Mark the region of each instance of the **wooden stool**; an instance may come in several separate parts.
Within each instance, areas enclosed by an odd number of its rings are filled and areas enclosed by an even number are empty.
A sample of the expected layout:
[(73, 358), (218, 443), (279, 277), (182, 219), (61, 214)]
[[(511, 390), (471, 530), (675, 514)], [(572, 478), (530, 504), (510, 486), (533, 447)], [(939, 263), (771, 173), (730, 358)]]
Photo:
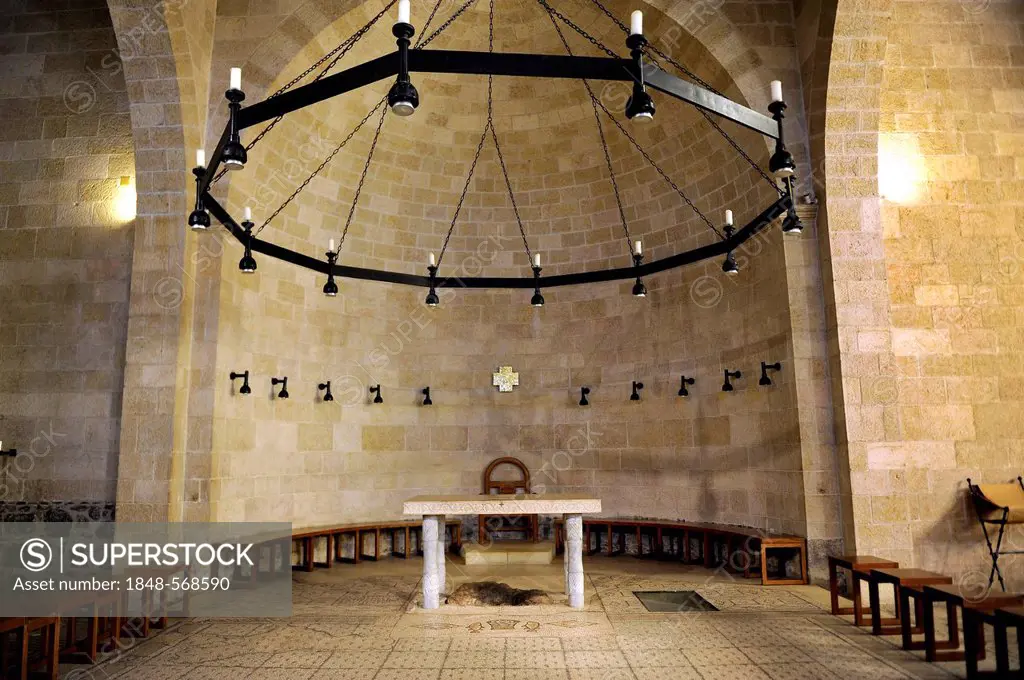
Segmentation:
[[(965, 598), (960, 587), (952, 585), (924, 586), (922, 590), (923, 608), (922, 624), (924, 628), (926, 657), (928, 662), (965, 660), (965, 651), (937, 651), (941, 649), (957, 650), (959, 643), (957, 613), (961, 611), (964, 621), (963, 631), (966, 648), (968, 639), (973, 643), (970, 650), (975, 662), (984, 658), (984, 628), (977, 616), (972, 616), (968, 627), (968, 610), (979, 613), (991, 612), (998, 608), (1015, 606), (1024, 604), (1024, 595), (1001, 592), (990, 592), (976, 599)], [(947, 611), (947, 638), (945, 642), (937, 641), (934, 620), (933, 607), (936, 602), (945, 602)]]
[[(863, 614), (862, 600), (860, 584), (863, 579), (867, 578), (868, 573), (871, 569), (882, 568), (899, 568), (898, 562), (870, 555), (848, 555), (844, 556), (828, 556), (829, 587), (831, 600), (831, 614), (836, 615), (854, 614), (854, 624), (860, 626), (868, 624), (867, 618)], [(838, 578), (839, 569), (847, 569), (851, 575), (851, 598), (853, 602), (853, 607), (839, 607)], [(894, 623), (898, 621), (898, 617), (890, 621)]]
[[(22, 680), (26, 680), (30, 670), (42, 669), (41, 676), (49, 680), (58, 680), (59, 674), (60, 616), (46, 617), (26, 618), (24, 623), (21, 652), (22, 660)], [(30, 669), (28, 659), (29, 637), (36, 630), (40, 631), (42, 642), (42, 659)]]
[[(24, 629), (25, 621), (24, 617), (2, 617), (0, 621), (0, 678), (6, 678), (8, 671), (15, 667), (13, 662), (8, 653), (8, 647), (5, 637), (11, 632), (18, 634), (18, 649), (27, 651), (27, 638)], [(20, 677), (24, 677), (28, 673), (23, 659), (18, 666)]]
[[(922, 632), (919, 618), (917, 627), (911, 627), (910, 594), (910, 588), (916, 588), (915, 601), (920, 588), (925, 585), (944, 584), (951, 584), (953, 578), (927, 570), (911, 568), (877, 568), (871, 570), (868, 575), (872, 629), (872, 635), (902, 635), (905, 650), (913, 647), (912, 634)], [(899, 627), (884, 626), (880, 608), (879, 587), (881, 583), (891, 584), (894, 589)], [(920, 606), (920, 602), (915, 603)]]
[[(1024, 678), (1024, 606), (1015, 606), (1011, 607), (1001, 607), (990, 613), (964, 609), (965, 632), (971, 619), (979, 619), (978, 623), (987, 622), (993, 624), (997, 668), (996, 672), (980, 672), (977, 667), (977, 655), (972, 660), (972, 649), (968, 646), (967, 667), (967, 678), (989, 677), (996, 678)], [(1015, 628), (1018, 648), (1018, 670), (1014, 673), (1009, 667), (1007, 628)]]

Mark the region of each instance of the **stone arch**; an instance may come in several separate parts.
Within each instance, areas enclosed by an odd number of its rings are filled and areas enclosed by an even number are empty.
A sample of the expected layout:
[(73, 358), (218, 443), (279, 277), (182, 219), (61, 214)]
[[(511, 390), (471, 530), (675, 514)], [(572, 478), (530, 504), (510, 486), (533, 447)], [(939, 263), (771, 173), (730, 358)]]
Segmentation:
[[(136, 162), (138, 206), (129, 317), (117, 499), (119, 519), (130, 521), (164, 521), (184, 518), (185, 475), (202, 477), (203, 461), (185, 461), (190, 426), (201, 426), (194, 411), (190, 425), (190, 402), (201, 400), (201, 392), (191, 380), (194, 366), (194, 311), (197, 300), (207, 300), (214, 277), (202, 277), (197, 265), (196, 242), (182, 229), (190, 198), (188, 150), (199, 146), (205, 121), (197, 104), (209, 77), (203, 73), (203, 35), (189, 34), (189, 25), (209, 32), (208, 40), (212, 46), (212, 20), (215, 1), (180, 3), (109, 0), (108, 6), (116, 34), (128, 88), (133, 135), (137, 149)], [(209, 21), (185, 20), (184, 12), (194, 12), (205, 6)], [(188, 488), (189, 497), (202, 498), (202, 489)], [(205, 306), (207, 323), (215, 311)]]

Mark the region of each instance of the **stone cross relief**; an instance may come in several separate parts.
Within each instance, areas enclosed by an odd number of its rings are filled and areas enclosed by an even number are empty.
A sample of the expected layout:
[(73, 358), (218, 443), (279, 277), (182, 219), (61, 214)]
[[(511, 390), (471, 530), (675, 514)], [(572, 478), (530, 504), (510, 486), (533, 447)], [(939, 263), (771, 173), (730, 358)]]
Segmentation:
[(493, 374), (493, 385), (498, 387), (500, 392), (512, 392), (515, 386), (519, 386), (519, 373), (513, 371), (512, 366), (504, 366), (499, 368), (497, 372)]

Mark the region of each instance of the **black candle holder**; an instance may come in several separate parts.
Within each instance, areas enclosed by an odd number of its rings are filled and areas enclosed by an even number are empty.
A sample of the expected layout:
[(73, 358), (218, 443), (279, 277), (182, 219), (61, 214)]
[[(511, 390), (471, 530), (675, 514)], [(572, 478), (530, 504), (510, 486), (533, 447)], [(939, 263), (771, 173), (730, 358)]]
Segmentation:
[(376, 396), (374, 397), (373, 402), (375, 404), (382, 404), (384, 401), (382, 397), (381, 386), (382, 385), (378, 384), (369, 388), (370, 393), (375, 393)]
[(781, 362), (776, 362), (772, 364), (768, 364), (762, 360), (761, 365), (761, 376), (759, 381), (759, 385), (764, 386), (772, 386), (772, 381), (768, 375), (768, 370), (779, 372), (782, 367)]
[(632, 393), (630, 397), (630, 401), (640, 401), (641, 399), (639, 392), (644, 389), (644, 385), (642, 382), (632, 381)]
[(430, 386), (426, 386), (422, 391), (424, 398), (422, 405), (429, 406), (433, 405), (433, 400), (432, 402), (430, 391)]
[(318, 390), (323, 391), (325, 390), (326, 392), (322, 399), (323, 402), (334, 402), (334, 397), (331, 390), (331, 381), (328, 380), (326, 383), (320, 383), (318, 386)]
[(579, 406), (588, 406), (589, 404), (587, 397), (591, 392), (591, 388), (583, 386), (585, 387), (581, 387), (581, 398), (579, 402)]
[(688, 385), (695, 385), (695, 378), (692, 377), (688, 378), (684, 375), (681, 378), (681, 387), (678, 393), (679, 396), (684, 397), (689, 396), (689, 392), (687, 388)]
[(724, 371), (724, 382), (722, 388), (722, 392), (730, 392), (735, 390), (731, 382), (731, 379), (738, 379), (742, 377), (741, 371), (730, 371), (726, 368)]
[(288, 380), (287, 376), (282, 378), (272, 378), (272, 386), (277, 386), (279, 383), (282, 387), (280, 391), (277, 396), (282, 399), (288, 399), (290, 395), (287, 390), (287, 384)]
[(230, 380), (233, 381), (239, 378), (243, 378), (243, 384), (239, 390), (239, 394), (246, 395), (251, 394), (251, 388), (249, 384), (249, 371), (247, 370), (241, 373), (233, 372), (230, 373)]

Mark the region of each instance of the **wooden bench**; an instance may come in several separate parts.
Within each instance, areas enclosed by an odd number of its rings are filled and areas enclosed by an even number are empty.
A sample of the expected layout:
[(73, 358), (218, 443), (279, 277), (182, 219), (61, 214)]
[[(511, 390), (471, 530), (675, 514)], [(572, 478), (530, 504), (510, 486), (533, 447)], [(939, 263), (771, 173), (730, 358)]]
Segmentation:
[[(412, 554), (410, 550), (412, 536), (421, 531), (422, 526), (420, 522), (404, 520), (398, 520), (389, 522), (342, 524), (311, 527), (293, 531), (292, 540), (299, 543), (301, 554), (300, 563), (292, 568), (311, 572), (318, 566), (329, 568), (336, 562), (358, 563), (364, 560), (377, 561), (381, 556), (381, 535), (390, 533), (392, 541), (392, 556), (406, 559)], [(449, 530), (451, 534), (451, 545), (456, 549), (461, 546), (461, 520), (447, 520), (446, 525), (446, 541)], [(315, 547), (321, 539), (326, 541), (326, 562), (315, 563)], [(354, 544), (353, 557), (342, 557), (342, 542), (346, 536), (352, 536)], [(372, 555), (364, 554), (366, 539), (371, 533), (374, 550)], [(398, 536), (404, 536), (403, 551), (399, 553), (394, 550)], [(421, 543), (415, 554), (422, 554)]]
[[(16, 669), (18, 673), (17, 678), (27, 680), (31, 675), (49, 680), (58, 680), (59, 670), (60, 618), (55, 616), (49, 617), (26, 617), (0, 618), (0, 677), (7, 677), (10, 669)], [(32, 662), (29, 655), (29, 638), (36, 631), (40, 632), (42, 655), (38, 661)], [(18, 634), (17, 666), (8, 656), (5, 636), (13, 632)]]
[[(930, 662), (966, 660), (968, 650), (959, 651), (958, 612), (963, 620), (963, 632), (965, 647), (968, 639), (977, 644), (970, 646), (969, 652), (975, 662), (985, 657), (984, 629), (980, 623), (980, 615), (993, 612), (998, 608), (1024, 605), (1024, 595), (1002, 592), (990, 592), (976, 598), (965, 597), (960, 586), (953, 585), (923, 586), (922, 593), (922, 625), (924, 629), (926, 660)], [(945, 604), (947, 612), (947, 638), (944, 642), (937, 639), (933, 608), (936, 603)], [(979, 616), (972, 616), (969, 611)]]
[[(828, 556), (829, 585), (831, 605), (831, 614), (836, 615), (853, 614), (855, 626), (864, 626), (869, 622), (863, 611), (861, 588), (861, 581), (866, 580), (871, 569), (880, 568), (898, 568), (900, 563), (871, 555), (847, 555), (845, 556)], [(850, 586), (850, 596), (853, 602), (853, 607), (839, 607), (839, 586), (838, 577), (840, 568), (850, 572), (851, 577)], [(883, 623), (898, 623), (898, 618), (884, 621)]]
[[(687, 563), (699, 563), (708, 568), (720, 566), (748, 577), (760, 575), (763, 585), (807, 584), (808, 580), (805, 538), (791, 535), (771, 534), (758, 529), (713, 523), (595, 518), (584, 520), (584, 551), (591, 555), (602, 552), (602, 537), (605, 555), (613, 556), (625, 553), (625, 537), (630, 534), (635, 536), (638, 557), (659, 559), (672, 558)], [(798, 556), (801, 572), (799, 578), (775, 577), (768, 573), (768, 552), (777, 550), (794, 551)], [(554, 521), (556, 555), (564, 550), (564, 527), (562, 518)], [(673, 550), (665, 551), (666, 538)], [(693, 540), (698, 547), (697, 552), (691, 549)], [(649, 546), (645, 553), (645, 537)]]
[[(923, 649), (925, 643), (912, 640), (914, 634), (923, 632), (922, 621), (923, 603), (920, 598), (922, 586), (930, 585), (951, 584), (952, 578), (938, 573), (916, 568), (884, 568), (871, 570), (868, 575), (872, 629), (872, 635), (901, 635), (904, 650)], [(899, 627), (887, 626), (881, 615), (880, 594), (880, 586), (884, 583), (893, 586)], [(911, 625), (911, 613), (916, 614), (916, 626)], [(915, 607), (911, 608), (912, 597)]]
[[(1001, 678), (1024, 677), (1024, 605), (1023, 606), (1001, 607), (992, 612), (983, 612), (968, 608), (964, 610), (964, 626), (967, 678)], [(985, 622), (993, 626), (996, 661), (996, 671), (979, 671), (977, 661), (980, 656), (974, 646), (983, 640), (982, 635), (975, 636), (969, 635), (975, 625), (981, 627)], [(1017, 671), (1011, 671), (1009, 659), (1008, 628), (1015, 628), (1018, 651)]]

